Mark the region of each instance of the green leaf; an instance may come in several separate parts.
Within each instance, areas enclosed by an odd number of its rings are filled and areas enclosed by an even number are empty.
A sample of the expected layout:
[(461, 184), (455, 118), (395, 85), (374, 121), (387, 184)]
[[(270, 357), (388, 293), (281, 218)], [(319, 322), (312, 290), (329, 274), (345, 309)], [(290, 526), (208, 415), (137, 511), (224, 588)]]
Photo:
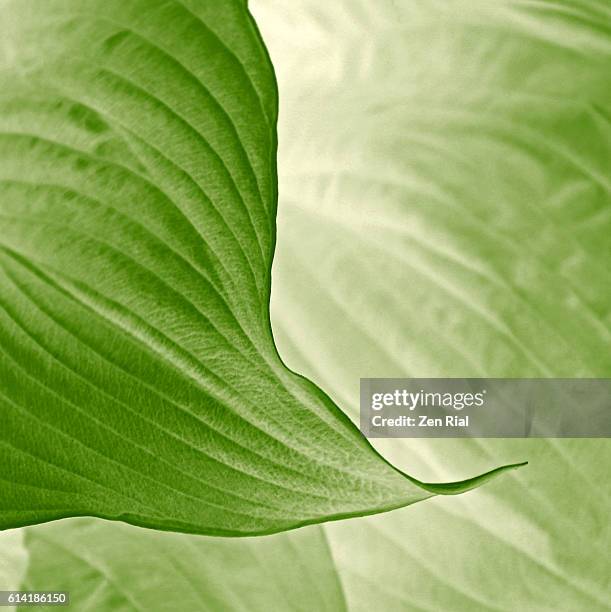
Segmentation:
[[(276, 351), (269, 324), (270, 269), (275, 237), (276, 181), (276, 88), (271, 64), (244, 2), (119, 0), (16, 0), (2, 3), (0, 74), (0, 403), (3, 413), (0, 450), (0, 527), (23, 525), (76, 515), (95, 515), (163, 529), (222, 535), (268, 533), (333, 518), (391, 509), (441, 493), (457, 492), (456, 486), (423, 485), (389, 466), (321, 390), (285, 368)], [(490, 477), (486, 475), (460, 484), (465, 491)]]
[[(27, 568), (28, 553), (24, 541), (24, 535), (22, 530), (11, 530), (0, 533), (0, 591), (13, 590), (19, 589), (25, 576)], [(8, 606), (3, 609), (7, 612), (12, 612), (15, 607)]]
[[(611, 157), (610, 10), (607, 2), (444, 1), (436, 2), (341, 0), (336, 2), (260, 0), (252, 5), (274, 61), (281, 91), (279, 236), (272, 302), (274, 332), (285, 361), (321, 385), (346, 409), (357, 405), (359, 376), (611, 377), (611, 205), (608, 166)], [(611, 444), (606, 440), (379, 440), (375, 446), (395, 464), (437, 481), (496, 462), (529, 459), (529, 467), (457, 500), (438, 498), (406, 511), (325, 526), (351, 610), (609, 610), (611, 533), (609, 522)]]
[(326, 539), (321, 528), (316, 526), (264, 538), (233, 540), (154, 532), (126, 525), (86, 518), (60, 521), (24, 529), (29, 555), (28, 573), (20, 588), (27, 590), (62, 590), (70, 592), (70, 605), (81, 611), (172, 611), (176, 610), (211, 611), (262, 611), (275, 610), (340, 612), (345, 609), (344, 599)]
[[(590, 610), (600, 612), (609, 611), (609, 537), (608, 516), (610, 493), (607, 474), (610, 457), (608, 440), (520, 440), (452, 441), (448, 444), (433, 443), (409, 449), (407, 444), (397, 445), (392, 455), (434, 477), (451, 478), (451, 471), (439, 466), (446, 456), (456, 457), (461, 469), (475, 469), (492, 457), (501, 462), (519, 453), (529, 459), (529, 468), (460, 498), (438, 498), (405, 511), (330, 525), (326, 529), (350, 611), (369, 611), (373, 605), (388, 611), (416, 610), (497, 611)], [(424, 466), (419, 466), (412, 455), (418, 455)]]

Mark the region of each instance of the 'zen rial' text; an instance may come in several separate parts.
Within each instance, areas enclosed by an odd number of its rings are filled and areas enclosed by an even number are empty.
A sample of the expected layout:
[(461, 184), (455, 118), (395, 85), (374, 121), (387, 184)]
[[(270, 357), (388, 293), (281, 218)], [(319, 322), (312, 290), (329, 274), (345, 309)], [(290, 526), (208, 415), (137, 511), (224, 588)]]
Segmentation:
[(446, 415), (443, 417), (428, 417), (427, 415), (411, 416), (403, 415), (395, 417), (384, 417), (380, 415), (374, 415), (371, 420), (373, 427), (427, 427), (431, 428), (440, 427), (444, 428), (449, 427), (469, 427), (469, 416)]

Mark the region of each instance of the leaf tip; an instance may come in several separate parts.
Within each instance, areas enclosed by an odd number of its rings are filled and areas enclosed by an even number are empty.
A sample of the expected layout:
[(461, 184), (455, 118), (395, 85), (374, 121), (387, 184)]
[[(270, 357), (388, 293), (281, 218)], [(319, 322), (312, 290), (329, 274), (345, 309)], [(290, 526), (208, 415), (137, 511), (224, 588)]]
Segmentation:
[(450, 483), (427, 483), (419, 482), (419, 485), (426, 490), (439, 495), (454, 495), (463, 493), (472, 490), (493, 479), (505, 472), (522, 467), (528, 464), (528, 461), (504, 465), (469, 479)]

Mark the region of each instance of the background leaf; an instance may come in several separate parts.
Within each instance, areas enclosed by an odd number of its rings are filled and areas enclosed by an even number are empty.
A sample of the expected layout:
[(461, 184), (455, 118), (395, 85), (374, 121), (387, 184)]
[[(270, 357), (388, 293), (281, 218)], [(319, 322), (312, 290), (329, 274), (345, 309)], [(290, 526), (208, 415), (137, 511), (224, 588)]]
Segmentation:
[(162, 533), (95, 519), (71, 519), (25, 529), (25, 540), (30, 556), (27, 576), (21, 588), (32, 590), (49, 589), (70, 591), (71, 605), (82, 611), (110, 610), (115, 611), (184, 610), (211, 611), (232, 610), (255, 611), (280, 610), (341, 612), (346, 606), (323, 530), (318, 526), (263, 538), (235, 540)]
[[(351, 1), (340, 2), (258, 0), (252, 6), (276, 66), (281, 94), (279, 243), (274, 270), (272, 309), (275, 336), (287, 363), (322, 385), (346, 409), (357, 405), (360, 376), (499, 376), (609, 376), (611, 205), (609, 197), (610, 113), (611, 14), (607, 2)], [(408, 511), (325, 526), (351, 610), (608, 610), (611, 585), (608, 466), (611, 460), (609, 440), (485, 440), (375, 440), (376, 446), (395, 463), (429, 479), (448, 479), (495, 461), (529, 460), (529, 467), (457, 500), (435, 499)]]
[[(24, 534), (22, 530), (11, 530), (0, 533), (0, 590), (14, 590), (19, 589), (23, 582), (26, 573), (28, 556), (28, 552), (24, 542)], [(15, 610), (14, 606), (6, 606), (4, 609), (8, 612), (12, 612)]]

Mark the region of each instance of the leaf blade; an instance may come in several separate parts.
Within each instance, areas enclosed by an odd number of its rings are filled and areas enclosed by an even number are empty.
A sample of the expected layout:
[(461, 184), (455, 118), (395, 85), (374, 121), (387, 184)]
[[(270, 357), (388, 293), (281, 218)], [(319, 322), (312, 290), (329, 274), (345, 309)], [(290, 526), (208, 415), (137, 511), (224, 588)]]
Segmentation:
[(120, 524), (88, 519), (72, 519), (23, 529), (30, 559), (27, 573), (20, 588), (26, 590), (46, 590), (51, 583), (54, 589), (70, 592), (70, 603), (84, 610), (172, 610), (179, 608), (210, 610), (267, 610), (272, 605), (294, 610), (345, 610), (345, 604), (338, 579), (323, 531), (318, 527), (257, 539), (231, 540), (154, 532)]
[(265, 534), (319, 521), (389, 509), (427, 498), (432, 493), (385, 463), (325, 393), (284, 366), (274, 344), (269, 321), (270, 268), (275, 239), (276, 179), (275, 171), (277, 95), (273, 71), (257, 31), (243, 2), (148, 1), (50, 0), (43, 5), (31, 0), (4, 3), (2, 24), (0, 151), (0, 283), (3, 291), (0, 312), (0, 402), (6, 417), (0, 449), (5, 480), (0, 525), (9, 527), (85, 514), (160, 528), (219, 535)]

